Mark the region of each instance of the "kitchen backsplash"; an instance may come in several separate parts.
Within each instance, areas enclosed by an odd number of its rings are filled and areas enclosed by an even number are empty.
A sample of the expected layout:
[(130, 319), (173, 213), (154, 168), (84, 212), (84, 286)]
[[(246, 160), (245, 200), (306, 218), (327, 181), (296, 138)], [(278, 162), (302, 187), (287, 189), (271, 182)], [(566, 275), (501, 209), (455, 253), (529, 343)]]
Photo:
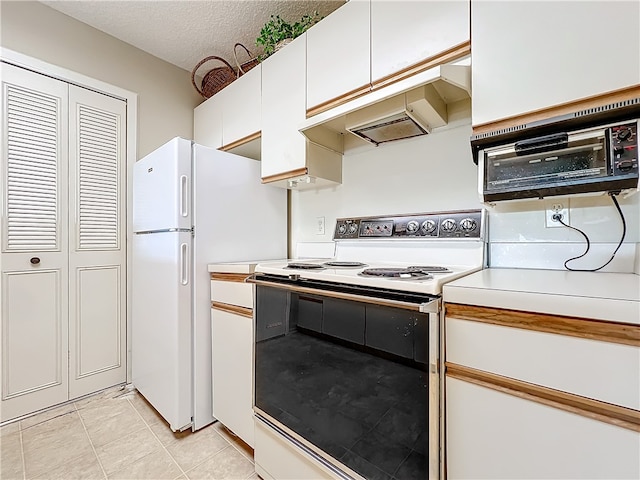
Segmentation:
[[(477, 192), (477, 168), (472, 160), (469, 142), (471, 131), (469, 104), (465, 102), (450, 111), (450, 123), (427, 136), (383, 145), (349, 150), (343, 157), (343, 184), (331, 188), (291, 192), (291, 255), (295, 254), (295, 245), (299, 242), (331, 242), (336, 219), (341, 217), (409, 213), (478, 208), (482, 207)], [(490, 254), (490, 266), (562, 269), (564, 260), (582, 253), (585, 248), (584, 238), (578, 233), (565, 227), (545, 228), (545, 207), (549, 199), (500, 202), (488, 207)], [(576, 267), (587, 268), (598, 266), (609, 258), (620, 238), (622, 227), (618, 213), (607, 194), (556, 198), (569, 202), (569, 224), (585, 231), (592, 243), (591, 250), (584, 261), (571, 264)], [(627, 225), (626, 241), (607, 271), (638, 271), (637, 245), (640, 241), (640, 193), (625, 197), (618, 197)], [(325, 234), (318, 234), (318, 217), (324, 217)]]

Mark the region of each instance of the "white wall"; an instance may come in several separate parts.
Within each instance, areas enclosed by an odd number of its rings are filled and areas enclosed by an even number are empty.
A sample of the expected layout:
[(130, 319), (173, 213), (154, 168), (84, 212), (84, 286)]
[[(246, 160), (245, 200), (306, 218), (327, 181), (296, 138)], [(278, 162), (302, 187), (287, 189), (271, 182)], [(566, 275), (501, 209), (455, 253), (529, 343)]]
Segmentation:
[[(469, 103), (456, 107), (448, 126), (437, 129), (430, 135), (374, 147), (367, 147), (345, 154), (343, 160), (343, 183), (333, 188), (291, 192), (291, 232), (292, 248), (299, 242), (331, 242), (336, 218), (368, 215), (407, 214), (433, 211), (482, 208), (477, 192), (477, 167), (473, 164), (469, 141), (471, 131)], [(490, 265), (562, 269), (564, 260), (584, 252), (584, 238), (574, 231), (566, 228), (545, 228), (545, 200), (505, 201), (488, 208), (491, 249)], [(569, 196), (570, 224), (586, 231), (594, 245), (587, 259), (569, 266), (584, 268), (598, 266), (609, 258), (619, 240), (622, 229), (618, 213), (607, 195)], [(612, 271), (633, 271), (636, 243), (640, 241), (640, 194), (625, 198), (618, 198), (626, 218), (627, 232), (625, 243), (612, 265)], [(316, 235), (316, 217), (326, 217), (325, 235)]]
[(27, 1), (22, 2), (4, 1), (0, 4), (1, 12), (0, 43), (3, 47), (82, 74), (139, 94), (138, 95), (138, 159), (175, 136), (193, 137), (193, 109), (203, 100), (192, 87), (189, 72), (172, 65), (117, 39), (37, 2)]

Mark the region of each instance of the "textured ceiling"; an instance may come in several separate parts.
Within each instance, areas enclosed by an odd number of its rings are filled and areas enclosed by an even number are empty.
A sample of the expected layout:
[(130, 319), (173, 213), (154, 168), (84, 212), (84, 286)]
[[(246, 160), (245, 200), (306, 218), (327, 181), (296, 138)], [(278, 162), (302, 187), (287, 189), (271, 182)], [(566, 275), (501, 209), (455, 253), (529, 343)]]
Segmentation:
[[(242, 43), (254, 54), (260, 53), (255, 44), (255, 40), (264, 24), (272, 14), (279, 15), (284, 19), (293, 23), (305, 14), (311, 14), (316, 10), (324, 17), (343, 4), (345, 0), (239, 0), (177, 1), (173, 0), (151, 1), (130, 0), (122, 1), (101, 0), (43, 1), (44, 4), (177, 66), (189, 71), (204, 57), (214, 55), (222, 57), (235, 67), (233, 48), (235, 43)], [(241, 63), (249, 59), (242, 49), (238, 48), (238, 58)]]

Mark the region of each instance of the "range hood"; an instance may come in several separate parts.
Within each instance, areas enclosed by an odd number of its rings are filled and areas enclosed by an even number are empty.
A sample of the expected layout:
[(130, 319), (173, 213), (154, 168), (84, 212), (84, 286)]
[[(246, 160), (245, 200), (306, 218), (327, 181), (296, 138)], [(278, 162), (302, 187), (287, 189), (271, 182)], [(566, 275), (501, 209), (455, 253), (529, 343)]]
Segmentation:
[(311, 117), (299, 129), (310, 141), (343, 154), (347, 138), (343, 138), (345, 134), (357, 137), (377, 146), (381, 144), (428, 134), (435, 128), (448, 124), (448, 105), (461, 101), (470, 99), (470, 66), (463, 64), (438, 66), (395, 83), (373, 91), (363, 96)]
[(345, 130), (377, 146), (383, 143), (424, 135), (432, 132), (428, 121), (430, 105), (423, 94), (423, 89), (416, 89), (410, 92), (388, 99), (346, 115), (345, 124)]

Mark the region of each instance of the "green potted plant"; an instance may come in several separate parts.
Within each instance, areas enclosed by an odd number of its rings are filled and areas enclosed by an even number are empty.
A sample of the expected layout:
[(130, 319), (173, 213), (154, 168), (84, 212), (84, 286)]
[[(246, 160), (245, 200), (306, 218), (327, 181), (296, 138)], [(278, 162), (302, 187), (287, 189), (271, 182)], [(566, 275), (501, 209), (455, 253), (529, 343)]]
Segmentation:
[(261, 61), (274, 53), (288, 43), (303, 33), (310, 27), (322, 19), (323, 17), (319, 15), (317, 10), (311, 15), (303, 15), (300, 20), (294, 23), (287, 22), (278, 15), (271, 15), (269, 21), (264, 24), (256, 41), (256, 46), (263, 48), (263, 52), (259, 57)]

